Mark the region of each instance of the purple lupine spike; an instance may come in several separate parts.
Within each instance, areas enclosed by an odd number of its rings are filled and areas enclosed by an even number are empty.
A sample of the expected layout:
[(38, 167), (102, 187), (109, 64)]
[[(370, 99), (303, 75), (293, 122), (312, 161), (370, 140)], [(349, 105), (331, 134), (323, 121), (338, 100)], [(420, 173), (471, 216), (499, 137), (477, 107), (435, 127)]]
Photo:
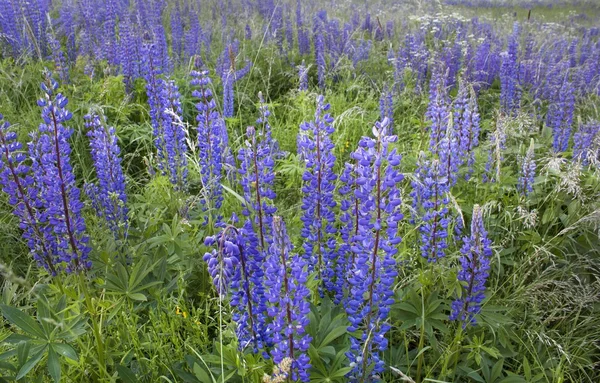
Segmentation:
[(336, 234), (334, 209), (336, 205), (333, 196), (337, 177), (333, 172), (335, 158), (333, 154), (334, 144), (331, 139), (334, 130), (332, 124), (333, 118), (328, 112), (330, 105), (324, 102), (324, 98), (321, 94), (317, 99), (317, 104), (314, 121), (302, 123), (300, 127), (301, 131), (298, 137), (298, 152), (306, 167), (303, 174), (303, 199), (302, 206), (303, 214), (301, 219), (303, 223), (301, 234), (305, 240), (303, 244), (304, 258), (307, 263), (309, 272), (317, 271), (320, 287), (335, 294), (339, 294), (340, 283), (336, 283), (335, 267), (338, 260), (337, 255), (334, 236)]
[(377, 122), (373, 130), (375, 138), (363, 137), (359, 143), (359, 147), (350, 157), (356, 161), (356, 185), (355, 195), (359, 204), (359, 208), (356, 234), (352, 246), (355, 258), (348, 277), (350, 289), (345, 307), (350, 323), (347, 331), (360, 333), (359, 337), (352, 336), (350, 351), (346, 354), (351, 362), (352, 371), (347, 376), (352, 381), (369, 381), (384, 371), (384, 362), (381, 358), (381, 352), (387, 350), (388, 342), (385, 335), (391, 327), (387, 322), (391, 306), (394, 301), (392, 287), (397, 274), (395, 258), (401, 239), (398, 235), (398, 225), (402, 218), (400, 189), (397, 184), (403, 180), (403, 176), (399, 171), (401, 156), (389, 145), (398, 138), (387, 134), (387, 118), (381, 122)]
[(449, 202), (447, 195), (449, 191), (448, 180), (443, 172), (441, 164), (438, 160), (427, 160), (425, 156), (421, 155), (417, 170), (415, 174), (415, 179), (412, 183), (413, 190), (410, 195), (413, 197), (414, 221), (418, 218), (422, 221), (419, 226), (419, 230), (421, 238), (421, 255), (430, 262), (435, 262), (440, 258), (444, 257), (447, 246), (448, 228), (449, 223), (447, 206)]
[(196, 55), (201, 55), (202, 36), (205, 34), (201, 27), (198, 14), (193, 10), (189, 15), (190, 24), (188, 29), (185, 33), (184, 39), (185, 39), (184, 45), (185, 55), (186, 60)]
[(179, 90), (172, 79), (164, 83), (162, 99), (165, 103), (162, 110), (162, 121), (165, 135), (164, 140), (167, 157), (168, 174), (171, 182), (179, 190), (185, 190), (187, 187), (187, 176), (188, 172), (187, 163), (187, 148), (185, 127), (183, 123), (183, 112), (181, 106)]
[(533, 185), (535, 176), (536, 168), (536, 164), (534, 156), (534, 141), (532, 138), (530, 145), (524, 158), (521, 159), (521, 170), (518, 182), (518, 189), (521, 195), (526, 197), (533, 192)]
[(64, 53), (62, 50), (60, 43), (56, 38), (53, 32), (47, 34), (48, 43), (51, 51), (52, 58), (54, 62), (55, 68), (55, 72), (58, 73), (60, 80), (64, 83), (68, 83), (69, 79), (69, 70), (66, 58)]
[(450, 108), (446, 85), (446, 81), (447, 71), (441, 66), (437, 66), (433, 73), (430, 85), (430, 90), (429, 103), (426, 114), (426, 118), (431, 122), (430, 131), (430, 139), (429, 148), (434, 153), (438, 153), (440, 141), (444, 138), (448, 125), (450, 114)]
[(297, 67), (299, 79), (299, 91), (307, 91), (308, 89), (308, 69), (305, 64), (305, 61), (303, 60), (301, 65)]
[(310, 53), (310, 47), (309, 34), (305, 27), (302, 14), (301, 1), (297, 0), (296, 9), (296, 20), (297, 34), (299, 50), (300, 55), (306, 55)]
[(251, 61), (246, 61), (245, 66), (238, 70), (236, 70), (236, 57), (239, 51), (239, 41), (237, 39), (232, 43), (227, 45), (227, 46), (220, 56), (217, 66), (218, 70), (220, 70), (223, 87), (223, 117), (233, 117), (234, 113), (234, 84), (248, 74), (252, 66)]
[(208, 71), (200, 71), (194, 70), (190, 73), (193, 78), (189, 84), (198, 88), (192, 92), (192, 96), (198, 99), (196, 106), (198, 113), (196, 119), (198, 123), (198, 144), (201, 179), (203, 188), (201, 202), (204, 211), (210, 211), (216, 217), (218, 223), (221, 219), (218, 213), (223, 201), (221, 181), (223, 174), (224, 155), (228, 144), (226, 140), (226, 127), (224, 121), (216, 109), (216, 105), (211, 88), (211, 81), (208, 75)]
[(256, 316), (253, 296), (255, 292), (248, 267), (249, 265), (246, 244), (241, 231), (228, 224), (219, 234), (207, 237), (203, 243), (207, 246), (217, 246), (210, 252), (205, 253), (203, 260), (207, 263), (208, 271), (220, 296), (230, 296), (230, 304), (233, 309), (232, 318), (236, 323), (236, 335), (238, 339), (240, 350), (244, 350), (249, 346), (253, 347), (253, 351), (256, 352), (263, 347), (263, 340), (255, 322)]
[(476, 324), (475, 315), (479, 313), (481, 309), (481, 304), (484, 298), (485, 286), (486, 281), (489, 275), (490, 263), (490, 259), (492, 255), (491, 242), (488, 238), (483, 222), (483, 213), (479, 205), (474, 205), (473, 214), (471, 225), (471, 236), (463, 238), (464, 245), (461, 249), (462, 256), (460, 258), (461, 266), (461, 270), (458, 275), (458, 280), (466, 284), (460, 298), (456, 299), (452, 304), (452, 312), (449, 319), (461, 321), (463, 328), (470, 324)]
[(154, 43), (144, 43), (142, 47), (143, 71), (146, 82), (146, 92), (150, 109), (149, 112), (153, 129), (154, 143), (157, 150), (159, 168), (163, 174), (168, 176), (173, 185), (179, 189), (184, 189), (187, 175), (187, 160), (186, 156), (187, 148), (185, 144), (185, 133), (183, 129), (179, 93), (173, 82), (165, 81), (161, 76), (161, 67), (162, 63), (157, 61), (161, 58)]
[(23, 147), (21, 143), (17, 141), (17, 134), (9, 129), (10, 125), (0, 113), (0, 182), (2, 189), (9, 197), (8, 202), (13, 207), (13, 214), (19, 218), (19, 226), (23, 231), (23, 237), (26, 241), (34, 259), (39, 265), (44, 267), (52, 276), (58, 275), (53, 251), (45, 241), (43, 226), (48, 226), (41, 221), (41, 202), (38, 189), (26, 163), (27, 155), (22, 151)]
[(175, 2), (174, 8), (171, 12), (170, 16), (171, 20), (171, 40), (172, 52), (175, 60), (181, 62), (183, 57), (184, 51), (184, 25), (182, 22), (182, 16), (180, 7), (179, 2)]
[(324, 32), (319, 28), (314, 35), (315, 55), (318, 77), (318, 84), (320, 89), (325, 89), (325, 76), (326, 66), (325, 55), (324, 36)]
[(464, 177), (468, 180), (472, 176), (475, 160), (475, 155), (474, 150), (479, 145), (480, 123), (480, 118), (478, 110), (477, 96), (474, 88), (471, 88), (469, 94), (469, 98), (462, 117), (461, 138), (461, 143), (467, 162), (467, 172)]
[(339, 304), (344, 298), (344, 292), (348, 291), (350, 287), (348, 283), (350, 272), (355, 262), (356, 255), (352, 250), (357, 233), (358, 235), (359, 205), (360, 201), (356, 197), (355, 191), (358, 187), (356, 175), (356, 164), (352, 163), (346, 163), (340, 179), (342, 185), (338, 191), (342, 198), (340, 205), (341, 214), (340, 215), (340, 236), (342, 241), (338, 248), (338, 261), (336, 264), (336, 274), (343, 282), (341, 293), (337, 293), (334, 297), (334, 301)]
[(119, 35), (120, 39), (119, 44), (119, 60), (121, 64), (121, 70), (123, 74), (125, 84), (128, 91), (131, 91), (133, 87), (133, 81), (140, 76), (140, 67), (139, 40), (133, 31), (134, 28), (129, 16), (126, 16), (119, 24)]
[(557, 98), (551, 101), (548, 112), (547, 119), (547, 124), (553, 129), (553, 149), (556, 153), (567, 151), (571, 135), (572, 126), (575, 103), (575, 90), (572, 83), (565, 74), (565, 78), (557, 94)]
[(510, 36), (507, 51), (502, 53), (502, 64), (500, 73), (501, 89), (501, 108), (503, 112), (509, 115), (515, 115), (520, 107), (520, 99), (521, 97), (518, 80), (518, 49), (519, 27), (518, 22), (515, 22), (513, 29), (513, 34)]
[(90, 139), (91, 154), (96, 171), (98, 183), (86, 185), (86, 191), (92, 202), (97, 215), (105, 219), (114, 236), (118, 238), (121, 231), (126, 232), (128, 225), (127, 197), (125, 191), (125, 180), (121, 165), (120, 151), (114, 127), (106, 126), (105, 122), (96, 114), (83, 116), (86, 121), (85, 125), (89, 130), (87, 134)]
[(359, 40), (355, 42), (353, 48), (354, 50), (352, 56), (353, 68), (357, 66), (359, 62), (368, 60), (372, 46), (372, 41), (370, 40), (359, 39)]
[(393, 95), (390, 88), (386, 84), (381, 95), (380, 100), (380, 118), (382, 122), (386, 117), (389, 121), (388, 128), (390, 129), (390, 133), (394, 131), (394, 125), (393, 120), (394, 122), (393, 116), (394, 112)]
[(587, 124), (581, 124), (576, 134), (574, 134), (573, 159), (579, 161), (584, 165), (592, 164), (596, 165), (600, 165), (600, 123), (594, 121)]
[(453, 187), (457, 181), (459, 168), (461, 163), (460, 133), (457, 129), (453, 121), (452, 115), (450, 115), (447, 128), (443, 138), (438, 145), (438, 157), (442, 176), (447, 179), (448, 185), (449, 188)]
[(265, 283), (267, 287), (268, 311), (269, 316), (273, 317), (273, 321), (270, 325), (273, 333), (273, 340), (274, 346), (272, 350), (273, 361), (277, 364), (287, 357), (293, 361), (290, 376), (293, 381), (309, 382), (310, 359), (307, 354), (312, 338), (306, 331), (309, 321), (310, 305), (309, 301), (310, 293), (306, 285), (308, 278), (304, 259), (297, 254), (293, 253), (293, 247), (288, 237), (285, 225), (281, 217), (275, 216), (273, 220), (273, 242), (269, 249), (266, 264)]
[(81, 213), (83, 205), (80, 199), (80, 192), (75, 183), (75, 179), (70, 162), (71, 149), (68, 141), (72, 134), (72, 130), (63, 124), (72, 118), (72, 114), (65, 108), (68, 102), (67, 98), (60, 93), (55, 93), (59, 85), (47, 71), (46, 78), (41, 87), (45, 94), (43, 99), (38, 100), (38, 104), (42, 109), (42, 122), (39, 127), (40, 134), (35, 142), (30, 143), (30, 152), (32, 159), (32, 169), (42, 208), (40, 220), (45, 226), (43, 232), (44, 240), (48, 247), (52, 249), (54, 255), (53, 259), (56, 269), (64, 269), (68, 273), (78, 271), (84, 271), (92, 267), (88, 257), (91, 248), (88, 246), (89, 238), (85, 232), (86, 226)]

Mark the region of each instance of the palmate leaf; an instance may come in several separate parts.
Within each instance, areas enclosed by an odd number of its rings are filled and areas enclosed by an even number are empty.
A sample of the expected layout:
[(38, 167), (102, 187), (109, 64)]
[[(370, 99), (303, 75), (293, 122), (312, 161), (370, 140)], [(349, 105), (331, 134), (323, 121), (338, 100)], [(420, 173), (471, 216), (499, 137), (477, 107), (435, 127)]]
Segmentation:
[(0, 305), (0, 310), (6, 319), (10, 322), (17, 326), (22, 330), (33, 337), (45, 340), (49, 339), (38, 322), (35, 321), (32, 317), (20, 310), (11, 306), (4, 305)]

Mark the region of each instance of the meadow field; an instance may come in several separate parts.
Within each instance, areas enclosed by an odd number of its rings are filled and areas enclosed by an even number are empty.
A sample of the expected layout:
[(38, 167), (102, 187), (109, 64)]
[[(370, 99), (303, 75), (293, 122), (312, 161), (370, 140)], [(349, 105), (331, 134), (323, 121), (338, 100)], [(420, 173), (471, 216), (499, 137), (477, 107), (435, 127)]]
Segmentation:
[(138, 382), (235, 383), (432, 382), (537, 383), (600, 382), (600, 2), (581, 0), (358, 1), (272, 0), (0, 0), (0, 382)]

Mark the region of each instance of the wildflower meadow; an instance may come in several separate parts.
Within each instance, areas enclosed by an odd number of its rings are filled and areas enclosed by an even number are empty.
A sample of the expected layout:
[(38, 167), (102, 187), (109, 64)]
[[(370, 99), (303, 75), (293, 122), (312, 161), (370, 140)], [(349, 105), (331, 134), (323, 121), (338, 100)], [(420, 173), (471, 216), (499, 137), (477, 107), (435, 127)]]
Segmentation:
[(341, 382), (600, 383), (600, 4), (595, 0), (378, 0), (370, 1), (260, 0), (0, 0), (0, 382), (330, 383)]

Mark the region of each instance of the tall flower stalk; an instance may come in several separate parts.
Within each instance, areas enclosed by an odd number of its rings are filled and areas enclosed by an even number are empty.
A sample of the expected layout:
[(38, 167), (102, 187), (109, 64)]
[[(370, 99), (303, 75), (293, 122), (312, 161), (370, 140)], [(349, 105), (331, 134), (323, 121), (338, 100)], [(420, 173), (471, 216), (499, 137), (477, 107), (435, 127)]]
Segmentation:
[(204, 211), (210, 211), (218, 223), (222, 219), (218, 213), (223, 200), (221, 181), (223, 177), (223, 168), (225, 160), (225, 154), (228, 143), (228, 138), (224, 121), (216, 109), (216, 105), (210, 85), (211, 81), (206, 70), (194, 70), (190, 73), (192, 77), (191, 85), (197, 88), (192, 91), (192, 96), (197, 99), (196, 108), (198, 112), (197, 118), (198, 146), (201, 180), (203, 189), (200, 202)]
[(274, 346), (272, 352), (273, 359), (276, 364), (281, 363), (286, 356), (292, 359), (291, 380), (295, 381), (300, 380), (307, 383), (310, 379), (308, 371), (311, 366), (307, 352), (310, 345), (311, 337), (305, 332), (309, 322), (308, 315), (310, 311), (309, 297), (310, 293), (306, 286), (308, 275), (303, 258), (293, 252), (293, 248), (289, 239), (284, 222), (279, 216), (273, 218), (273, 231), (274, 239), (269, 249), (266, 264), (266, 273), (267, 297), (269, 302), (268, 313), (274, 319), (270, 325), (273, 335)]
[(95, 113), (84, 116), (86, 128), (90, 129), (87, 134), (90, 139), (91, 154), (98, 179), (97, 183), (86, 184), (86, 191), (92, 202), (97, 215), (104, 219), (116, 238), (120, 235), (121, 231), (127, 231), (128, 221), (127, 197), (125, 191), (125, 180), (121, 166), (120, 149), (117, 143), (117, 139), (114, 127), (106, 126), (105, 122)]
[(350, 287), (346, 308), (350, 323), (349, 332), (361, 331), (358, 337), (351, 337), (351, 347), (347, 355), (351, 362), (352, 370), (348, 376), (352, 382), (364, 382), (372, 379), (383, 371), (385, 365), (379, 353), (387, 349), (388, 342), (385, 335), (390, 328), (387, 320), (393, 301), (393, 284), (397, 273), (395, 269), (396, 263), (394, 258), (398, 251), (397, 246), (401, 240), (398, 234), (398, 225), (403, 217), (400, 207), (401, 197), (398, 183), (404, 178), (398, 169), (402, 157), (389, 145), (398, 138), (386, 134), (388, 121), (385, 119), (373, 128), (375, 138), (363, 137), (359, 143), (359, 148), (350, 156), (357, 162), (356, 176), (358, 188), (354, 191), (359, 202), (359, 213), (357, 235), (352, 247), (355, 257), (348, 279)]
[(81, 213), (83, 205), (80, 199), (80, 191), (76, 185), (70, 158), (71, 149), (69, 141), (73, 131), (64, 124), (71, 119), (72, 114), (65, 108), (69, 100), (60, 93), (56, 93), (58, 84), (47, 71), (46, 78), (41, 87), (44, 92), (44, 97), (37, 101), (42, 110), (42, 122), (39, 127), (39, 137), (29, 144), (29, 150), (32, 161), (31, 167), (38, 191), (38, 203), (41, 208), (40, 221), (43, 225), (42, 231), (46, 245), (51, 249), (53, 255), (52, 259), (55, 269), (63, 269), (67, 272), (84, 271), (91, 267), (91, 263), (88, 257), (90, 251), (89, 238), (85, 232), (86, 226)]
[(460, 259), (461, 266), (461, 270), (458, 275), (459, 281), (463, 282), (463, 290), (461, 296), (452, 303), (452, 311), (450, 317), (451, 320), (457, 320), (462, 322), (464, 329), (467, 325), (476, 323), (475, 316), (481, 310), (481, 303), (485, 297), (484, 293), (486, 281), (489, 275), (490, 263), (490, 259), (492, 255), (491, 242), (488, 238), (483, 222), (483, 212), (479, 205), (475, 205), (471, 225), (471, 235), (463, 239), (464, 244), (461, 250), (462, 255)]
[(303, 199), (302, 206), (303, 214), (301, 219), (303, 223), (302, 236), (305, 240), (303, 245), (304, 257), (308, 264), (310, 273), (316, 269), (318, 275), (318, 279), (326, 290), (339, 294), (340, 283), (335, 283), (335, 268), (338, 261), (334, 235), (336, 234), (334, 209), (336, 205), (333, 196), (337, 177), (333, 172), (335, 157), (333, 153), (334, 145), (331, 139), (333, 131), (332, 123), (333, 119), (328, 112), (330, 105), (324, 103), (324, 98), (321, 94), (317, 99), (317, 104), (314, 121), (301, 123), (301, 132), (298, 137), (298, 147), (299, 153), (306, 165), (303, 177)]
[(4, 120), (0, 113), (0, 182), (2, 189), (9, 197), (8, 202), (13, 207), (13, 214), (19, 218), (19, 226), (23, 231), (23, 237), (26, 241), (35, 261), (46, 269), (53, 276), (57, 275), (53, 253), (44, 240), (44, 229), (40, 219), (41, 202), (39, 198), (39, 192), (30, 171), (30, 167), (26, 164), (27, 156), (21, 143), (17, 141), (17, 133), (10, 130), (10, 123)]

